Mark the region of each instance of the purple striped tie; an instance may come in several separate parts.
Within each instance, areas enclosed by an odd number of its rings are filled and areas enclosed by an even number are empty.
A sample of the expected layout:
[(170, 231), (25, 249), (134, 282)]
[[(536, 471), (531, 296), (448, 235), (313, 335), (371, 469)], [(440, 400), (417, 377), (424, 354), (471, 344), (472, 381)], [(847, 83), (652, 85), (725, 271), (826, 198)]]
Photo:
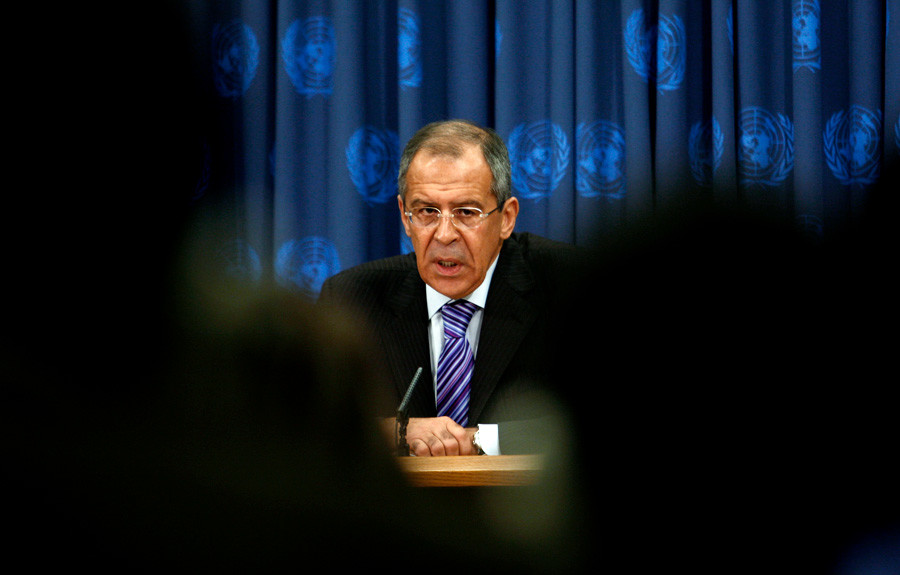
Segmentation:
[(459, 424), (465, 427), (468, 422), (468, 410), (470, 383), (474, 366), (474, 353), (465, 335), (468, 324), (478, 306), (464, 300), (457, 300), (443, 305), (442, 312), (444, 328), (444, 344), (438, 360), (436, 385), (438, 416), (448, 416)]

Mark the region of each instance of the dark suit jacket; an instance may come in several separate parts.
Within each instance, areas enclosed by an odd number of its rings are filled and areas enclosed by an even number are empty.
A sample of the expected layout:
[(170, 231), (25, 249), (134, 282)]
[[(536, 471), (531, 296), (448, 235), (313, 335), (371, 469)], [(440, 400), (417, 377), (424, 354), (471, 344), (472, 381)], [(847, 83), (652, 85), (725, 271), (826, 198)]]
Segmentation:
[[(561, 296), (567, 287), (578, 260), (578, 251), (572, 246), (525, 233), (515, 233), (503, 244), (486, 301), (470, 394), (469, 425), (480, 423), (500, 423), (501, 449), (506, 454), (517, 450), (510, 440), (513, 434), (504, 431), (504, 422), (516, 422), (543, 416), (543, 406), (522, 401), (533, 391), (544, 390), (552, 381), (549, 334), (557, 318), (555, 313)], [(425, 285), (417, 270), (414, 253), (363, 263), (335, 275), (324, 283), (319, 301), (349, 306), (369, 320), (384, 353), (384, 358), (399, 404), (417, 368), (424, 367), (423, 375), (410, 400), (409, 417), (436, 417), (428, 341), (428, 324)], [(508, 430), (517, 424), (509, 423)]]

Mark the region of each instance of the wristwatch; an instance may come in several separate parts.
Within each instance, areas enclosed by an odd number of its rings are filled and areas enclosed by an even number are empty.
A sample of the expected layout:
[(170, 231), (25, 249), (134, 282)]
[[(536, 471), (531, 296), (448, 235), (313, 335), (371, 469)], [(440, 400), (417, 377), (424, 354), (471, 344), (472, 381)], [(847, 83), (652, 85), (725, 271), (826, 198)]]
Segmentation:
[(473, 445), (476, 449), (477, 455), (483, 455), (485, 453), (480, 444), (480, 428), (477, 428), (474, 434), (473, 439)]

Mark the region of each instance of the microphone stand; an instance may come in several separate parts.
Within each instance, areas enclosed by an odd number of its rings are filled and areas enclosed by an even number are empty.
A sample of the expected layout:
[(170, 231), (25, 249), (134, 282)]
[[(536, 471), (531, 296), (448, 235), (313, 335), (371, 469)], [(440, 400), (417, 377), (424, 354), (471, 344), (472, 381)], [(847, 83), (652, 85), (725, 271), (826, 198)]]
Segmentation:
[(396, 418), (396, 424), (398, 431), (397, 455), (402, 456), (410, 456), (409, 446), (406, 440), (406, 436), (408, 421), (408, 404), (413, 391), (421, 375), (423, 367), (419, 367), (415, 373), (411, 382), (398, 408)]

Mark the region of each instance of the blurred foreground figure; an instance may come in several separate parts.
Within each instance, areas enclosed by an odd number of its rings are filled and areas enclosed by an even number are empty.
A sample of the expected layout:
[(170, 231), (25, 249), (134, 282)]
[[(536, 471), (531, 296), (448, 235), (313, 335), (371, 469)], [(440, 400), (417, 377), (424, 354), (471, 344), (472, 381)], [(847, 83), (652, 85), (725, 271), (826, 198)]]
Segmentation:
[[(394, 398), (383, 400), (384, 373), (355, 319), (342, 310), (315, 308), (299, 296), (264, 285), (235, 284), (207, 269), (201, 245), (222, 246), (202, 224), (195, 230), (188, 203), (196, 188), (196, 128), (203, 113), (192, 93), (201, 74), (191, 66), (194, 43), (181, 29), (181, 3), (162, 2), (120, 19), (128, 26), (105, 26), (107, 19), (81, 5), (61, 19), (22, 18), (22, 22), (40, 22), (41, 34), (55, 37), (77, 28), (96, 65), (65, 70), (50, 42), (43, 61), (58, 63), (51, 75), (34, 66), (35, 76), (55, 92), (64, 85), (90, 85), (92, 90), (68, 91), (67, 106), (45, 106), (23, 117), (31, 138), (21, 147), (36, 163), (20, 170), (39, 179), (41, 193), (19, 192), (7, 213), (32, 225), (6, 226), (13, 258), (8, 264), (11, 315), (2, 349), (4, 376), (2, 475), (9, 531), (3, 548), (7, 562), (30, 570), (85, 567), (93, 571), (155, 572), (173, 570), (300, 571), (326, 564), (331, 568), (426, 566), (430, 572), (462, 572), (476, 565), (486, 571), (554, 572), (570, 531), (558, 530), (566, 502), (548, 498), (546, 485), (505, 495), (411, 489), (399, 472), (374, 420), (375, 412), (396, 410)], [(533, 493), (542, 494), (548, 513), (530, 514)], [(236, 221), (236, 213), (216, 214), (212, 206), (206, 215), (217, 222)], [(128, 46), (127, 59), (109, 46)], [(139, 41), (135, 38), (166, 38), (165, 42)], [(109, 106), (110, 94), (123, 105)]]
[[(567, 503), (558, 496), (559, 483), (539, 485), (544, 515), (532, 519), (527, 512), (539, 491), (525, 489), (507, 495), (484, 492), (445, 492), (412, 488), (394, 461), (376, 415), (396, 406), (382, 395), (386, 387), (383, 368), (355, 317), (344, 310), (310, 304), (303, 296), (272, 287), (232, 281), (200, 255), (212, 244), (202, 237), (184, 249), (175, 279), (159, 306), (169, 311), (148, 339), (142, 324), (117, 334), (143, 350), (124, 358), (97, 353), (83, 358), (72, 370), (41, 370), (21, 360), (10, 364), (13, 412), (3, 420), (10, 448), (4, 463), (7, 492), (14, 503), (8, 518), (17, 526), (11, 538), (16, 556), (27, 558), (31, 567), (89, 566), (97, 570), (157, 571), (174, 568), (258, 570), (299, 569), (312, 565), (387, 567), (403, 560), (422, 565), (440, 559), (430, 572), (456, 572), (474, 564), (493, 570), (544, 573), (559, 562), (535, 559), (569, 544), (556, 535), (568, 524)], [(85, 355), (109, 335), (87, 336), (72, 346)], [(135, 291), (134, 305), (141, 305), (150, 294)]]
[(616, 572), (657, 572), (681, 565), (696, 573), (835, 573), (863, 565), (897, 566), (897, 549), (889, 550), (900, 532), (900, 505), (896, 387), (890, 376), (894, 343), (879, 326), (896, 324), (896, 243), (885, 207), (884, 187), (872, 192), (873, 210), (862, 223), (815, 245), (794, 231), (793, 223), (721, 206), (697, 206), (653, 218), (598, 251), (597, 265), (572, 294), (573, 313), (595, 329), (582, 339), (565, 341), (556, 349), (564, 381), (582, 380), (565, 401), (573, 411), (572, 439), (577, 453), (584, 454), (585, 507), (590, 510), (594, 566)]

